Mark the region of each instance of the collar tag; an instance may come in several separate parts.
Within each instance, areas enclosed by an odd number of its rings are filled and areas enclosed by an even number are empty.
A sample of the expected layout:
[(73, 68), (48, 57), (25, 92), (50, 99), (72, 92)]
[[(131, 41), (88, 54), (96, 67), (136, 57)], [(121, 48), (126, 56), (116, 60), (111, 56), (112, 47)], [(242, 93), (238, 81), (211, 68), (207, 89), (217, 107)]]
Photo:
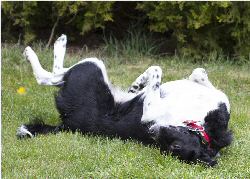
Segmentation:
[(211, 140), (209, 136), (205, 131), (204, 127), (196, 123), (200, 121), (187, 120), (183, 122), (187, 127), (190, 131), (193, 131), (197, 133), (201, 138), (203, 144), (208, 144), (210, 147), (210, 144)]

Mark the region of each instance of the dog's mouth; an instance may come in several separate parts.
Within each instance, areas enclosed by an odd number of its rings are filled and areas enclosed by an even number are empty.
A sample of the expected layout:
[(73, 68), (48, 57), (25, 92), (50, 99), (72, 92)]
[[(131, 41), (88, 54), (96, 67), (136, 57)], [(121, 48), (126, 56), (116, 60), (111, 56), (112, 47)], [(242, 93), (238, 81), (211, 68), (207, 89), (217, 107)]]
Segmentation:
[(216, 160), (212, 160), (209, 162), (203, 161), (199, 159), (197, 159), (197, 162), (204, 165), (204, 166), (213, 167), (216, 165), (217, 165), (217, 161)]
[(186, 149), (180, 149), (182, 148), (175, 146), (174, 149), (172, 145), (171, 145), (168, 150), (166, 150), (162, 153), (167, 154), (174, 156), (183, 161), (190, 164), (201, 164), (206, 167), (214, 167), (217, 163), (217, 161), (208, 154), (205, 152), (199, 152), (194, 150), (190, 151), (184, 150)]

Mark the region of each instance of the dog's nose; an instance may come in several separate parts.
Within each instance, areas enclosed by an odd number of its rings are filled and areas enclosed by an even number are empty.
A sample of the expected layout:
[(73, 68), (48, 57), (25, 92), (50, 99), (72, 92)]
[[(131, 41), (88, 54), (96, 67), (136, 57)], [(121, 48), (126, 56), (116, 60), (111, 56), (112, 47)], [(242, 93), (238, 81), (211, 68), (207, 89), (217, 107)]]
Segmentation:
[(210, 167), (215, 167), (213, 166), (217, 165), (217, 161), (215, 160), (213, 160), (209, 162), (208, 165)]

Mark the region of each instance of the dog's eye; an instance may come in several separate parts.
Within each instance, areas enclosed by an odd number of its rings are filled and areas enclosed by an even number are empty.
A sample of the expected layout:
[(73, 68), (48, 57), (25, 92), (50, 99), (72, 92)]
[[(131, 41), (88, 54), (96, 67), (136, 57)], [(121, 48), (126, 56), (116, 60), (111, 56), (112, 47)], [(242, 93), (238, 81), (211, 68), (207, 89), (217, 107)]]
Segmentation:
[(173, 145), (170, 146), (172, 150), (180, 150), (181, 148), (181, 146), (177, 144)]

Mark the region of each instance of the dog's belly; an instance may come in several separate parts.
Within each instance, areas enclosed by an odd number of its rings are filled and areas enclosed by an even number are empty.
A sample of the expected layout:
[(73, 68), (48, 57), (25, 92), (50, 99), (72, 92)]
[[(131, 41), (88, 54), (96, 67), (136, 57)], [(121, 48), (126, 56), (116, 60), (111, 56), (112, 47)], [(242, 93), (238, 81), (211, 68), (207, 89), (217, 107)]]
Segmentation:
[(186, 120), (191, 120), (198, 121), (202, 124), (204, 123), (204, 119), (210, 110), (211, 111), (217, 109), (220, 103), (225, 103), (229, 112), (230, 109), (229, 102), (225, 94), (219, 90), (212, 88), (210, 88), (188, 80), (178, 80), (176, 81), (168, 82), (161, 85), (160, 90), (161, 88), (161, 99), (155, 109), (158, 116), (155, 121), (158, 124), (162, 126), (172, 125), (177, 126), (184, 126), (183, 122)]

